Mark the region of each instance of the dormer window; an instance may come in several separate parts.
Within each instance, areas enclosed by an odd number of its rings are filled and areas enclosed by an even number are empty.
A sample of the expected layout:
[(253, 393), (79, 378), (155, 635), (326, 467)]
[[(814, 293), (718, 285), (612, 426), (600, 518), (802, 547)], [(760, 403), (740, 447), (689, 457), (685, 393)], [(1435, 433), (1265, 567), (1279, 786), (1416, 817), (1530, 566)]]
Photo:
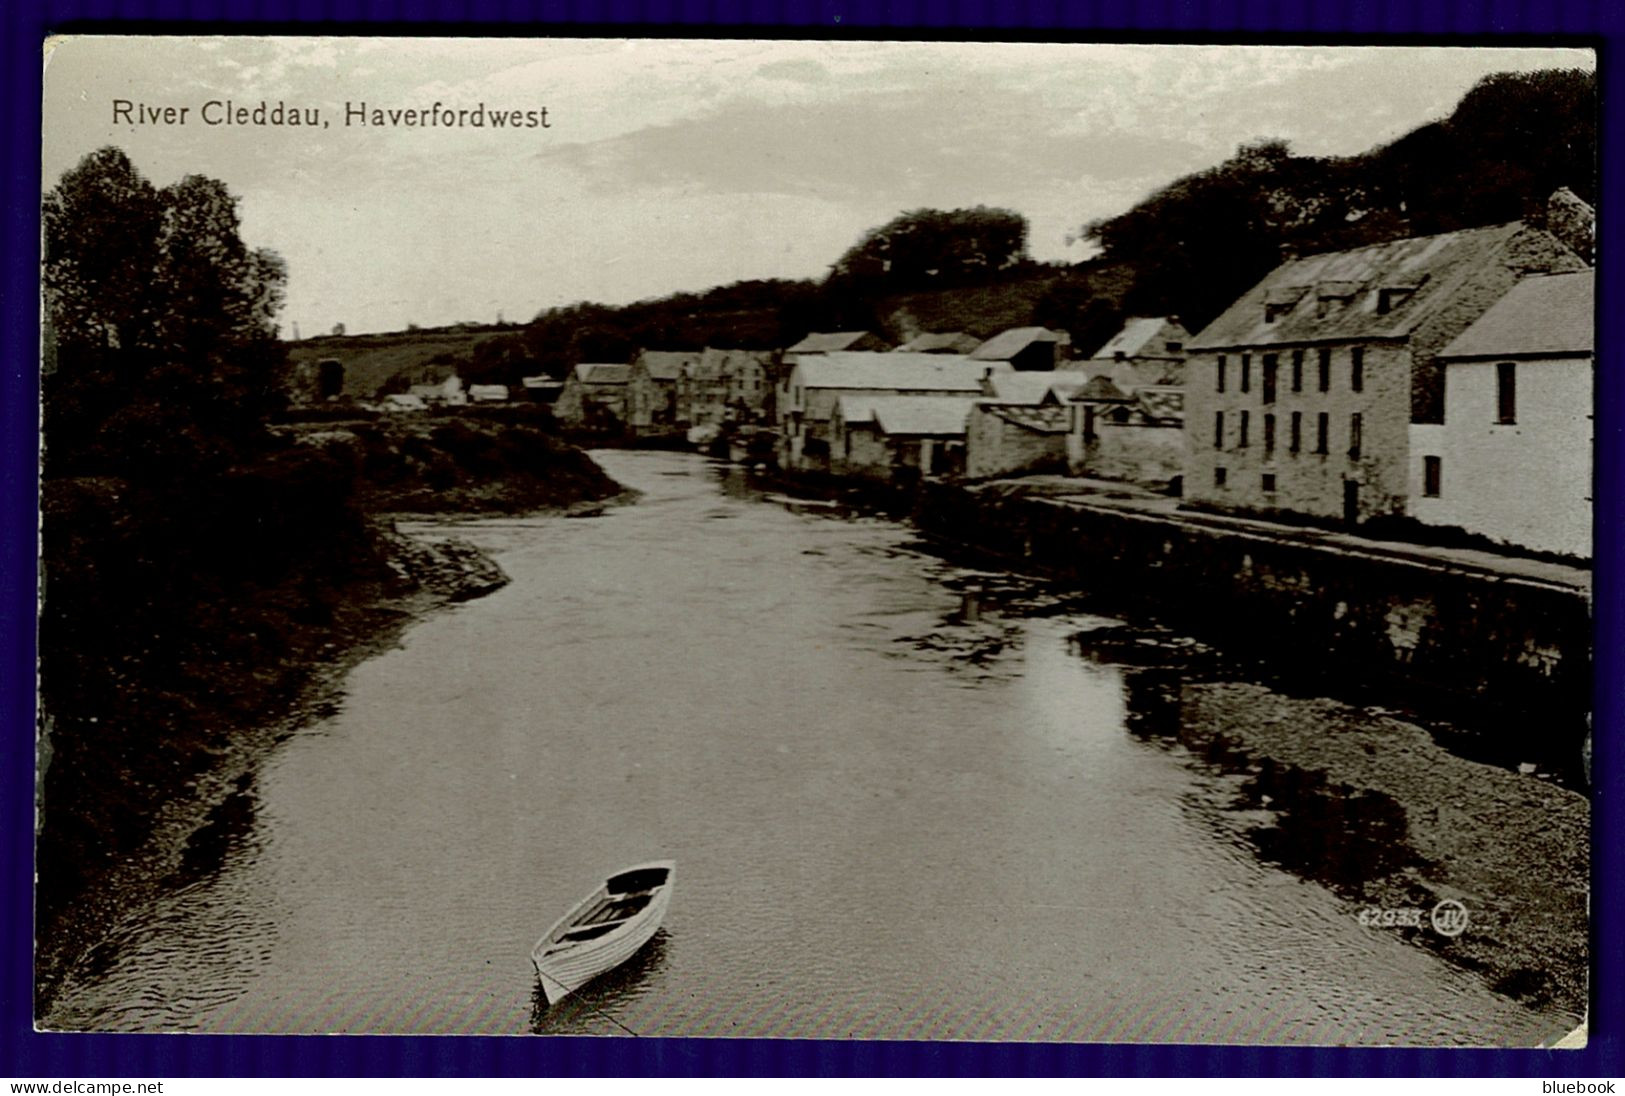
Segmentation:
[(1377, 301), (1377, 313), (1382, 314), (1387, 314), (1397, 309), (1405, 304), (1415, 292), (1415, 286), (1390, 286), (1379, 289)]
[(1291, 311), (1293, 305), (1286, 303), (1265, 303), (1265, 323), (1274, 323), (1280, 317)]
[(1182, 351), (1183, 347), (1183, 343), (1179, 341), (1170, 341), (1166, 343), (1166, 351), (1178, 353)]

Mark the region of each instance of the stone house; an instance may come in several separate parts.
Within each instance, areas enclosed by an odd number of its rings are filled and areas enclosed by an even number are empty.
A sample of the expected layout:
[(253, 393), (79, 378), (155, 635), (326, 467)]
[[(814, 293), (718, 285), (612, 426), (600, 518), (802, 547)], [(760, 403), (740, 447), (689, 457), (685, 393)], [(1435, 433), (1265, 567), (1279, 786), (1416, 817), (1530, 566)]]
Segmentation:
[(949, 355), (857, 352), (836, 352), (803, 356), (791, 367), (778, 396), (777, 406), (780, 432), (780, 462), (783, 467), (806, 470), (827, 468), (831, 457), (830, 421), (841, 396), (914, 395), (976, 397), (983, 393), (983, 379), (990, 369), (1008, 369)]
[(1411, 475), (1410, 424), (1442, 422), (1444, 385), (1438, 354), (1525, 275), (1584, 269), (1581, 259), (1549, 233), (1515, 222), (1299, 258), (1282, 263), (1192, 339), (1186, 369), (1184, 498), (1199, 505), (1245, 512), (1285, 512), (1355, 523), (1374, 516), (1406, 514)]
[(1067, 399), (1086, 383), (1084, 375), (1076, 372), (1016, 372), (1012, 370), (987, 375), (983, 380), (983, 399), (976, 401), (967, 423), (965, 476), (972, 478), (1064, 471), (1067, 463), (1067, 436), (1071, 413)]
[(570, 371), (554, 405), (554, 413), (560, 421), (574, 425), (582, 425), (589, 421), (625, 423), (630, 365), (616, 363), (579, 363)]
[(679, 426), (678, 393), (679, 380), (685, 370), (699, 361), (699, 352), (641, 350), (631, 364), (627, 376), (625, 421), (632, 429), (646, 431)]
[(460, 406), (468, 403), (464, 383), (455, 366), (450, 364), (432, 363), (409, 368), (402, 371), (408, 382), (407, 394), (413, 395), (429, 406)]
[(959, 473), (964, 467), (967, 419), (975, 402), (970, 397), (937, 395), (842, 395), (838, 400), (831, 417), (830, 444), (830, 470), (836, 474), (893, 483), (902, 478)]
[(1023, 327), (1009, 329), (982, 343), (969, 356), (972, 360), (989, 363), (1005, 363), (1015, 371), (1052, 371), (1062, 366), (1070, 357), (1070, 335), (1062, 331), (1055, 331), (1041, 327)]
[(775, 356), (771, 350), (719, 349), (707, 347), (696, 361), (685, 367), (677, 382), (677, 421), (690, 426), (719, 426), (724, 423), (756, 424), (770, 414), (773, 401), (772, 372)]
[(1592, 555), (1594, 335), (1594, 275), (1588, 271), (1530, 277), (1518, 283), (1439, 354), (1444, 367), (1444, 422), (1412, 426), (1413, 463), (1408, 513), (1421, 522), (1464, 529), (1506, 544), (1589, 559)]
[(1178, 385), (1183, 383), (1183, 371), (1190, 335), (1175, 317), (1134, 317), (1127, 321), (1122, 329), (1088, 359), (1086, 369), (1090, 374), (1109, 376), (1117, 386), (1128, 392), (1146, 385)]
[(1105, 377), (1095, 377), (1072, 397), (1067, 444), (1067, 467), (1073, 474), (1132, 482), (1149, 486), (1165, 487), (1183, 475), (1185, 460), (1184, 407), (1185, 389), (1178, 385), (1144, 385), (1126, 393)]

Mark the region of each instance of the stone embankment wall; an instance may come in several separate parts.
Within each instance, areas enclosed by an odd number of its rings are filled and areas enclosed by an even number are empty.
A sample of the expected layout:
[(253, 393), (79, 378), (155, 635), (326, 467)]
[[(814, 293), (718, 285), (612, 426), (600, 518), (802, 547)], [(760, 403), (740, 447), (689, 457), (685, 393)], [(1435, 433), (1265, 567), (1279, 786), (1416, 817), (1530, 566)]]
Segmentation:
[(1471, 705), (1491, 730), (1519, 736), (1582, 735), (1591, 701), (1591, 627), (1587, 596), (1579, 589), (1205, 526), (1170, 516), (1132, 513), (942, 484), (923, 484), (915, 518), (926, 533), (994, 553), (1006, 561), (1099, 594), (1103, 605), (1148, 611), (1163, 622), (1231, 649), (1256, 654), (1285, 669), (1307, 669), (1351, 683), (1379, 685), (1396, 696)]

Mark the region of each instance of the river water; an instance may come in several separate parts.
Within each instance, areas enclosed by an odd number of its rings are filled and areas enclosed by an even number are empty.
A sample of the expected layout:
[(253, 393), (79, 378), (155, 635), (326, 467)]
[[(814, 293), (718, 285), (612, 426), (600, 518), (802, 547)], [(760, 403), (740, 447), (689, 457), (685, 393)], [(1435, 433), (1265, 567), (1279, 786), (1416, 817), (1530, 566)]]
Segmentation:
[[(134, 910), (64, 985), (46, 1025), (57, 1029), (221, 1032), (584, 1033), (692, 1036), (1533, 1045), (1572, 1025), (1522, 1006), (1393, 933), (1361, 927), (1350, 902), (1269, 862), (1223, 817), (1234, 789), (1185, 750), (1132, 733), (1125, 669), (1086, 658), (1072, 637), (1112, 622), (1078, 612), (967, 604), (965, 587), (1010, 583), (936, 558), (904, 526), (762, 494), (732, 470), (683, 453), (602, 452), (601, 463), (644, 498), (596, 517), (483, 520), (455, 527), (497, 557), (512, 584), (417, 624), (397, 648), (356, 668), (337, 713), (287, 739), (193, 845), (186, 870), (154, 905)], [(656, 857), (679, 862), (677, 889), (662, 931), (637, 958), (549, 1010), (538, 992), (527, 952), (542, 931), (609, 871)]]

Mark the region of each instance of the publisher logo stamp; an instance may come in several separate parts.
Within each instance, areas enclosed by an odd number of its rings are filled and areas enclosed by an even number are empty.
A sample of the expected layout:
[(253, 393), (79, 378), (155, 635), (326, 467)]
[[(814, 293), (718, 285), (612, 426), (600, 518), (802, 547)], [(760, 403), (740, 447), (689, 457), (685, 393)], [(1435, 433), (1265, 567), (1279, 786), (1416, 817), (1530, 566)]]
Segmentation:
[(1431, 914), (1431, 925), (1438, 934), (1448, 937), (1460, 936), (1468, 927), (1469, 915), (1465, 906), (1459, 901), (1452, 899), (1446, 899), (1439, 902), (1434, 908)]

